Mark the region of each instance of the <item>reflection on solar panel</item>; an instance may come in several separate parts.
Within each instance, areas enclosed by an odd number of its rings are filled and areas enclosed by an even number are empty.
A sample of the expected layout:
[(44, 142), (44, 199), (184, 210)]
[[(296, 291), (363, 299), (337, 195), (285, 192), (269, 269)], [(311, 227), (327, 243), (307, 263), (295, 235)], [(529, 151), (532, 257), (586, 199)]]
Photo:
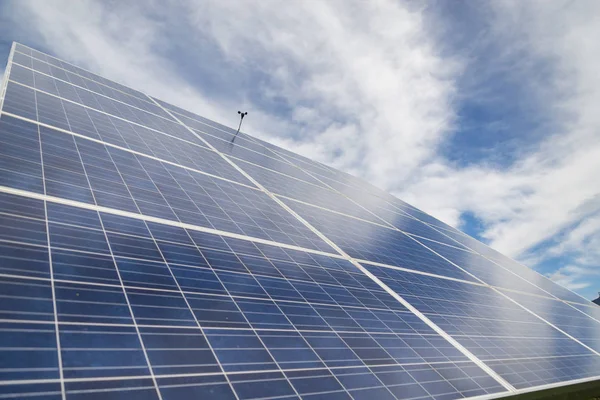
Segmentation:
[(600, 308), (413, 207), (353, 177), (241, 133), (232, 144), (233, 130), (30, 48), (13, 43), (2, 89), (0, 140), (0, 398), (89, 399), (181, 399), (204, 398), (259, 399), (419, 399), (496, 398), (527, 391), (600, 379)]

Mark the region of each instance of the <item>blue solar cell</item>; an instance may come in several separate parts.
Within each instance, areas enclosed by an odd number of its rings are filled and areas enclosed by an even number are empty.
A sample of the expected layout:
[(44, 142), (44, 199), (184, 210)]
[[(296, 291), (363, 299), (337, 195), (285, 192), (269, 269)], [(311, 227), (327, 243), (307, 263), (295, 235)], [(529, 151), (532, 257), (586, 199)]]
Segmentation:
[(8, 215), (0, 215), (0, 226), (2, 226), (2, 230), (0, 233), (0, 240), (11, 241), (16, 241), (29, 244), (45, 245), (47, 240), (46, 237), (46, 225), (44, 221), (36, 220)]
[(0, 388), (0, 393), (4, 395), (15, 397), (21, 396), (24, 398), (58, 400), (62, 399), (60, 383), (56, 382), (50, 383), (39, 383), (33, 384), (28, 382), (26, 383), (8, 384)]
[[(31, 69), (23, 67), (21, 65), (13, 63), (11, 70), (11, 80), (25, 85), (31, 87), (35, 87), (34, 73)], [(30, 68), (31, 66), (31, 59), (28, 57), (19, 53), (18, 52), (16, 56), (17, 60), (13, 60), (13, 62), (18, 62), (19, 59), (25, 66), (28, 62)]]
[(0, 273), (10, 275), (14, 275), (49, 278), (50, 274), (48, 252), (46, 248), (37, 246), (31, 246), (20, 243), (4, 243), (0, 242)]
[(38, 132), (37, 127), (20, 120), (2, 115), (0, 118), (0, 185), (39, 193), (43, 193), (42, 170)]
[(3, 295), (4, 299), (0, 304), (0, 314), (3, 320), (13, 321), (46, 322), (53, 322), (52, 288), (49, 280), (33, 281), (21, 278), (4, 277), (0, 283), (0, 291)]
[(34, 90), (24, 86), (15, 83), (9, 82), (6, 88), (5, 96), (2, 107), (2, 111), (14, 114), (36, 121), (37, 119), (37, 110), (35, 92)]
[[(40, 328), (38, 325), (29, 323), (7, 323), (0, 332), (0, 341), (3, 343), (10, 343), (14, 351), (6, 352), (0, 360), (0, 379), (7, 381), (21, 379), (59, 379), (59, 374), (58, 355), (56, 351), (56, 336), (54, 326), (50, 325)], [(25, 335), (22, 332), (31, 332)]]
[(73, 251), (53, 249), (52, 255), (53, 276), (58, 279), (81, 282), (86, 282), (104, 284), (119, 285), (119, 279), (112, 257), (107, 255), (83, 253)]

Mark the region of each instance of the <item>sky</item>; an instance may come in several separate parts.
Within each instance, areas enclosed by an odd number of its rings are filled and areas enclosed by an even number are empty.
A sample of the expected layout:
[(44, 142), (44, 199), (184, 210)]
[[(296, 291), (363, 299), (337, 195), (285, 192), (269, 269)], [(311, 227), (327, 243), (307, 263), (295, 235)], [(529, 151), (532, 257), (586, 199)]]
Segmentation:
[(6, 59), (13, 40), (51, 54), (119, 82), (229, 126), (237, 127), (237, 110), (248, 110), (243, 129), (248, 133), (360, 177), (473, 236), (587, 298), (594, 299), (600, 289), (600, 117), (600, 2), (593, 0), (406, 1), (374, 0), (311, 1), (229, 0), (134, 1), (0, 0), (0, 60)]

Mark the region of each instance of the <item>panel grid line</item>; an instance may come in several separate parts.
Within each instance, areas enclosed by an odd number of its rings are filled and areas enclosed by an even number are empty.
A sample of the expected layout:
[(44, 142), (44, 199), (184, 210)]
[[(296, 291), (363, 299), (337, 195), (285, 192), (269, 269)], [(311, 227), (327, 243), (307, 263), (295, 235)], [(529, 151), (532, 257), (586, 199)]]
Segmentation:
[[(360, 310), (375, 311), (389, 311), (389, 309), (373, 307), (345, 305), (336, 305), (311, 301), (310, 304), (314, 306), (327, 307), (337, 307)], [(122, 285), (93, 282), (84, 282), (75, 280), (61, 279), (55, 279), (55, 282), (74, 284), (83, 284), (90, 286), (113, 288), (121, 288)], [(224, 295), (209, 293), (205, 293), (204, 296), (221, 297), (236, 299), (269, 302), (265, 298), (233, 295)], [(124, 285), (126, 289), (142, 290), (155, 292), (174, 293), (179, 293), (179, 290), (174, 290), (158, 288), (151, 288), (132, 285)], [(0, 277), (18, 278), (28, 280), (47, 281), (49, 278), (34, 277), (6, 274), (0, 274)], [(307, 302), (284, 299), (278, 299), (277, 302), (288, 304), (307, 304)], [(255, 328), (256, 330), (289, 331), (289, 329)], [(300, 331), (313, 332), (329, 332), (327, 331), (303, 329)], [(397, 334), (375, 331), (366, 333), (389, 334)], [(198, 293), (183, 290), (183, 293), (193, 295)], [(135, 260), (135, 259), (120, 257), (119, 255), (118, 259), (129, 260)], [(400, 313), (412, 314), (408, 311), (394, 311)], [(247, 329), (245, 328), (217, 328), (220, 329)], [(347, 331), (337, 330), (340, 332), (357, 332), (355, 331)], [(414, 333), (401, 333), (408, 336)], [(64, 250), (60, 248), (52, 247), (57, 250)], [(417, 333), (420, 335), (427, 335), (424, 333)], [(203, 329), (212, 329), (210, 326)], [(140, 261), (148, 262), (146, 259)], [(301, 283), (307, 283), (302, 280)]]
[[(216, 175), (170, 161), (151, 155), (100, 140), (82, 135), (78, 133), (67, 130), (42, 122), (29, 119), (25, 117), (4, 111), (0, 113), (0, 114), (9, 116), (15, 118), (41, 126), (60, 132), (106, 146), (124, 151), (133, 154), (141, 156), (158, 161), (197, 173), (238, 185), (255, 190), (259, 190), (257, 188), (243, 183), (232, 180)], [(209, 152), (211, 149), (206, 148)]]
[[(388, 222), (354, 200), (340, 191), (332, 187), (321, 179), (311, 172), (294, 162), (290, 161), (286, 155), (280, 154), (274, 150), (264, 145), (251, 136), (247, 135), (249, 139), (256, 143), (260, 145), (264, 148), (277, 156), (281, 159), (290, 164), (296, 167), (328, 187), (333, 191), (343, 196), (358, 206), (364, 209), (369, 212), (374, 216), (377, 217), (385, 223), (393, 228), (399, 230)], [(396, 209), (400, 214), (404, 216), (421, 222), (426, 223), (415, 216), (409, 214), (398, 208)], [(379, 197), (375, 193), (374, 196)], [(344, 182), (337, 182), (342, 184)]]
[[(162, 162), (198, 173), (257, 190), (255, 187), (202, 171), (153, 156), (100, 140), (92, 138), (39, 121), (34, 121), (24, 117), (8, 112), (3, 112), (3, 114), (43, 126), (94, 142), (115, 148)], [(340, 194), (358, 206), (364, 209), (375, 217), (381, 220), (383, 224), (380, 224), (338, 211), (333, 210), (297, 199), (281, 194), (276, 194), (277, 196), (291, 200), (340, 215), (358, 220), (392, 230), (407, 233), (395, 227), (372, 212), (336, 190), (325, 183), (329, 188), (324, 188), (314, 184), (289, 175), (284, 174), (259, 165), (251, 163), (252, 164), (283, 176), (290, 179), (294, 179), (302, 182), (322, 189), (329, 190), (333, 193)], [(109, 116), (121, 119), (123, 118), (90, 107), (84, 106), (95, 111), (101, 112)], [(32, 88), (33, 89), (56, 97), (62, 100), (71, 101), (62, 97), (56, 96), (47, 92)], [(163, 132), (157, 131), (170, 137), (177, 138)], [(17, 82), (10, 81), (27, 87), (29, 86)], [(208, 150), (217, 151), (215, 148), (205, 148)], [(196, 143), (187, 142), (188, 144), (197, 145)], [(129, 120), (124, 120), (130, 123), (136, 123)], [(418, 220), (407, 214), (406, 216)], [(305, 173), (310, 174), (310, 172), (304, 170)], [(185, 141), (184, 139), (178, 138), (177, 139)], [(412, 236), (420, 237), (417, 234)]]
[[(154, 217), (135, 214), (124, 211), (54, 197), (0, 186), (0, 193), (9, 193), (56, 203), (68, 205), (90, 210), (98, 211), (116, 215), (120, 215), (144, 221), (149, 221), (171, 226), (194, 230), (218, 235), (228, 237), (287, 248), (335, 258), (345, 259), (342, 255), (331, 253), (327, 253), (311, 249), (293, 246), (278, 242), (273, 242), (258, 238), (192, 225), (181, 223), (176, 221), (166, 220)], [(352, 258), (357, 262), (369, 265), (373, 265), (400, 271), (403, 271), (419, 275), (426, 276), (463, 283), (476, 286), (496, 288), (498, 287), (484, 283), (463, 280), (456, 278), (385, 264), (367, 260)], [(528, 294), (530, 293), (508, 288), (501, 288), (512, 292)], [(13, 243), (20, 244), (18, 242), (0, 239), (0, 242)], [(529, 294), (536, 297), (545, 298), (536, 294)], [(45, 247), (40, 245), (36, 245), (28, 244), (31, 246)], [(77, 250), (69, 249), (69, 251), (80, 252)], [(584, 313), (589, 318), (596, 319)], [(36, 219), (29, 217), (24, 217), (27, 219)], [(89, 254), (95, 254), (92, 252), (85, 252)], [(11, 215), (6, 213), (0, 213), (0, 214)], [(54, 246), (60, 250), (62, 248)], [(7, 274), (0, 274), (4, 276)]]
[[(178, 140), (187, 143), (185, 144), (196, 146), (202, 148), (206, 148), (196, 143), (190, 142), (182, 138), (175, 136), (169, 134), (160, 130), (144, 125), (126, 118), (115, 115), (102, 110), (97, 109), (82, 103), (78, 103), (74, 101), (37, 88), (29, 86), (29, 85), (9, 79), (9, 82), (32, 90), (58, 99), (84, 108), (89, 109), (94, 111), (128, 123), (153, 131), (158, 133)], [(177, 123), (173, 121), (168, 122), (175, 124)]]
[[(178, 280), (175, 275), (174, 275), (155, 238), (145, 221), (144, 222), (164, 262), (167, 267), (181, 294), (196, 323), (204, 336), (204, 332), (189, 303), (184, 293), (179, 284)], [(279, 363), (271, 353), (268, 347), (264, 343), (261, 337), (256, 332), (244, 314), (244, 317), (248, 323), (252, 328), (252, 330), (255, 334), (273, 360), (288, 382), (290, 386), (298, 396), (300, 396), (296, 389), (282, 369)], [(209, 346), (211, 351), (218, 363), (220, 369), (225, 372), (224, 368), (218, 360), (218, 358), (213, 348), (210, 344), (210, 341), (206, 340)], [(233, 298), (227, 287), (222, 282), (219, 276), (216, 275), (217, 279), (225, 289), (229, 297), (233, 300)], [(237, 399), (239, 398), (233, 385), (225, 374), (226, 379)], [(235, 301), (234, 302), (239, 311), (243, 313)], [(193, 241), (188, 232), (189, 239)], [(142, 169), (146, 170), (142, 164)], [(208, 260), (204, 260), (208, 263)], [(162, 197), (162, 192), (160, 192)]]
[[(327, 186), (333, 191), (343, 196), (349, 200), (386, 224), (391, 229), (399, 231), (406, 234), (407, 236), (431, 240), (421, 236), (405, 232), (395, 227), (390, 223), (370, 210), (334, 188), (320, 179), (311, 172), (288, 160), (282, 155), (276, 154), (292, 165), (293, 165), (320, 182)], [(440, 228), (436, 226), (420, 220), (416, 217), (403, 213), (405, 215), (415, 219), (431, 227), (451, 240), (463, 246), (510, 273), (520, 280), (526, 281), (524, 278), (493, 260), (491, 260), (487, 257), (474, 249), (471, 249), (467, 244), (460, 243), (453, 238), (442, 232)], [(370, 223), (372, 222), (353, 216), (349, 215), (295, 199), (287, 196), (280, 196), (312, 206), (360, 220)], [(532, 282), (527, 282), (548, 294), (549, 297), (570, 305), (568, 301), (561, 299)], [(494, 287), (483, 280), (470, 273), (468, 274), (478, 279), (484, 285)], [(366, 261), (375, 265), (378, 265), (378, 263)], [(541, 276), (535, 269), (534, 272)], [(576, 307), (570, 306), (574, 309), (578, 310)], [(273, 151), (265, 146), (267, 150)], [(365, 262), (365, 260), (358, 260), (361, 262)], [(445, 245), (446, 243), (437, 242)], [(255, 139), (249, 136), (251, 140)], [(463, 271), (468, 272), (467, 271), (461, 268)], [(415, 270), (407, 270), (411, 272)], [(259, 144), (261, 143), (254, 141)], [(440, 254), (433, 252), (438, 255)]]
[[(48, 251), (49, 266), (53, 308), (54, 319), (55, 337), (57, 349), (57, 359), (59, 372), (61, 392), (62, 399), (66, 400), (66, 396), (61, 347), (61, 342), (58, 318), (56, 294), (51, 248), (50, 241), (50, 231), (49, 227), (47, 201), (43, 202)], [(43, 166), (43, 152), (40, 129), (38, 125), (37, 130), (39, 141), (39, 145), (40, 159)], [(44, 176), (44, 169), (42, 167), (43, 190), (46, 195), (46, 186)], [(38, 112), (36, 100), (36, 115)]]
[[(103, 83), (88, 77), (83, 76), (79, 73), (68, 70), (62, 67), (51, 64), (34, 56), (26, 54), (16, 50), (16, 52), (27, 56), (54, 67), (59, 68), (65, 71), (69, 72), (74, 73), (82, 79), (86, 79), (92, 81), (97, 84), (102, 85), (109, 88), (129, 96), (148, 103), (152, 103), (147, 100), (141, 97), (134, 96), (121, 90), (107, 85)], [(74, 67), (95, 75), (97, 74), (68, 62), (47, 54), (44, 54), (48, 57), (50, 57), (62, 63), (65, 63)], [(28, 46), (21, 44), (18, 45), (29, 48), (31, 50), (36, 50)], [(116, 82), (119, 85), (124, 87), (126, 86)], [(14, 45), (17, 42), (13, 42)]]
[[(156, 391), (159, 400), (162, 400), (162, 395), (157, 382), (150, 359), (135, 317), (130, 301), (129, 296), (124, 285), (120, 270), (115, 257), (110, 243), (101, 217), (99, 211), (96, 210), (110, 254), (113, 261), (123, 294), (126, 301), (133, 324), (144, 355), (144, 357), (152, 379), (154, 388)], [(78, 144), (73, 136), (73, 141), (84, 170), (85, 175), (89, 186), (91, 186), (79, 149)], [(96, 204), (96, 202), (93, 191), (92, 196)]]
[(126, 211), (65, 199), (54, 196), (46, 195), (13, 188), (0, 185), (0, 193), (6, 193), (42, 200), (46, 200), (50, 202), (72, 206), (89, 210), (97, 211), (139, 220), (154, 222), (170, 226), (176, 227), (228, 237), (281, 247), (288, 249), (295, 250), (342, 259), (345, 259), (338, 254), (331, 253), (287, 244), (250, 236), (235, 233), (176, 221), (146, 215), (142, 215)]
[(444, 257), (416, 239), (412, 238), (415, 241), (439, 256), (445, 259), (449, 262), (481, 282), (500, 295), (521, 308), (532, 315), (550, 326), (567, 337), (589, 350), (596, 355), (600, 357), (600, 352), (597, 351), (579, 340), (552, 323), (547, 320), (516, 300), (512, 298), (496, 288), (486, 284), (484, 281), (478, 278), (458, 265)]
[[(303, 368), (262, 370), (246, 371), (228, 371), (224, 373), (231, 376), (262, 373), (285, 372), (320, 371), (328, 371), (349, 370), (356, 369), (356, 366), (336, 366), (328, 368), (324, 367), (318, 368)], [(151, 378), (151, 375), (134, 375), (132, 376), (111, 376), (97, 377), (75, 378), (65, 378), (64, 382), (68, 383), (83, 382), (95, 382), (124, 381), (145, 378)], [(7, 386), (17, 384), (59, 383), (59, 379), (32, 379), (28, 380), (21, 380), (17, 381), (9, 380), (0, 381), (0, 386)], [(224, 374), (220, 372), (207, 372), (204, 373), (168, 374), (163, 374), (155, 375), (159, 378), (197, 377), (218, 376)], [(450, 362), (422, 363), (414, 363), (396, 364), (399, 366), (419, 366), (451, 364), (468, 364), (470, 361), (452, 361)], [(389, 367), (391, 364), (376, 364), (371, 366), (372, 368)]]
[[(341, 255), (343, 256), (373, 280), (392, 296), (453, 345), (509, 391), (514, 392), (516, 389), (499, 375), (435, 324), (428, 318), (386, 285), (380, 280), (355, 261), (339, 247), (326, 237), (294, 211), (290, 208), (234, 163), (226, 156), (217, 150), (209, 143), (205, 141), (210, 146), (221, 156), (274, 200), (327, 243)], [(177, 121), (204, 141), (198, 134), (184, 124), (176, 117), (171, 114)], [(169, 111), (163, 107), (166, 112), (170, 112)], [(160, 106), (158, 102), (155, 103)]]
[[(333, 374), (330, 367), (324, 361), (319, 354), (315, 352), (320, 361), (325, 365), (327, 370), (331, 372), (334, 378), (351, 398), (355, 397), (347, 390), (337, 376)], [(280, 307), (278, 303), (269, 295), (269, 297), (273, 302), (279, 311), (283, 314), (286, 319), (292, 326), (296, 332), (300, 333), (300, 332), (285, 313)], [(325, 320), (326, 324), (330, 327), (331, 331), (335, 333), (338, 338), (344, 343), (356, 354), (354, 350), (350, 348), (344, 339), (339, 335), (340, 331), (335, 329)], [(314, 303), (310, 302), (305, 298), (306, 302), (311, 308), (314, 311), (319, 314), (317, 310), (314, 307)], [(310, 344), (304, 336), (300, 335), (305, 343), (311, 348)], [(372, 369), (368, 365), (364, 364), (367, 369), (372, 372)], [(265, 290), (262, 284), (258, 282), (259, 286)], [(379, 382), (381, 382), (382, 386), (385, 386), (381, 380), (377, 378)], [(357, 321), (351, 316), (349, 317), (355, 322)], [(392, 392), (388, 390), (389, 393), (393, 396)], [(341, 307), (341, 305), (336, 302), (337, 305)]]
[[(53, 76), (45, 73), (41, 71), (36, 70), (33, 68), (15, 62), (14, 64), (27, 69), (36, 73), (44, 75), (55, 80), (60, 81), (78, 88), (86, 91), (103, 97), (127, 106), (163, 119), (166, 121), (174, 122), (168, 119), (167, 119), (162, 116), (140, 108), (133, 105), (111, 97), (106, 95), (84, 87), (75, 84)], [(11, 81), (14, 83), (19, 83), (17, 82)]]
[[(169, 272), (177, 287), (178, 291), (181, 295), (200, 332), (205, 339), (206, 335), (193, 310), (178, 281), (157, 242), (146, 221), (144, 221), (144, 224), (161, 256), (161, 257)], [(225, 371), (219, 360), (215, 351), (209, 341), (207, 339), (207, 344), (218, 365), (219, 369), (224, 373)], [(227, 376), (224, 374), (226, 380), (237, 400), (239, 400), (239, 397), (233, 385)], [(130, 188), (126, 186), (127, 190), (131, 195)], [(114, 162), (109, 152), (109, 158)], [(120, 172), (118, 172), (122, 179), (124, 180)], [(141, 168), (145, 171), (143, 164)], [(140, 212), (139, 208), (136, 203), (136, 206)], [(162, 197), (162, 193), (160, 192)]]

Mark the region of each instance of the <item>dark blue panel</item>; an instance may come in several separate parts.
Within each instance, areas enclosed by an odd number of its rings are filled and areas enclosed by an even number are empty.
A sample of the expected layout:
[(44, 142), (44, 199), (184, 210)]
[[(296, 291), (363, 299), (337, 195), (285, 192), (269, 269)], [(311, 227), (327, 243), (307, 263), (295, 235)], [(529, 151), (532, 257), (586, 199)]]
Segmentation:
[[(13, 64), (11, 68), (10, 75), (10, 79), (14, 81), (31, 87), (35, 87), (34, 78), (34, 73), (31, 69), (23, 67), (17, 64)], [(17, 52), (17, 57), (13, 61), (13, 63), (18, 63), (20, 58), (22, 64), (31, 67), (31, 59)]]
[(86, 228), (100, 230), (103, 229), (96, 211), (72, 207), (56, 203), (52, 203), (48, 202), (47, 207), (48, 220), (52, 222), (71, 225), (75, 225)]
[(87, 229), (79, 227), (53, 223), (49, 223), (50, 246), (73, 250), (88, 251), (96, 253), (108, 254), (109, 250), (104, 232), (101, 230)]
[(134, 236), (151, 237), (144, 221), (120, 216), (112, 214), (100, 213), (104, 229), (108, 232), (118, 233), (121, 234), (126, 234)]
[(136, 320), (139, 324), (175, 327), (185, 326), (190, 327), (195, 327), (197, 325), (188, 304), (180, 292), (159, 292), (151, 290), (147, 290), (128, 288), (126, 292)]
[(107, 235), (112, 251), (115, 256), (126, 257), (158, 261), (162, 261), (163, 259), (155, 243), (152, 239), (108, 233)]
[(199, 329), (185, 329), (169, 327), (168, 328), (148, 327), (140, 327), (141, 335), (155, 371), (162, 375), (174, 374), (213, 373), (221, 371), (215, 358), (211, 351), (206, 338)]
[(325, 396), (329, 398), (349, 399), (351, 398), (337, 379), (329, 371), (318, 370), (320, 371), (299, 371), (289, 372), (286, 374), (296, 391), (305, 398), (312, 394), (318, 396), (318, 395)]
[(169, 289), (175, 291), (179, 290), (173, 278), (167, 265), (159, 261), (153, 262), (134, 259), (128, 259), (116, 257), (116, 262), (121, 278), (126, 286), (160, 289)]
[[(162, 102), (158, 105), (146, 95), (18, 44), (3, 110), (74, 134), (3, 115), (0, 120), (0, 186), (32, 192), (27, 198), (0, 192), (0, 341), (11, 345), (0, 352), (1, 397), (61, 398), (60, 369), (67, 399), (303, 398), (308, 399), (451, 399), (489, 395), (506, 391), (500, 384), (353, 264), (334, 252), (333, 248), (228, 163), (208, 142), (261, 183), (355, 259), (368, 260), (362, 265), (519, 389), (592, 377), (598, 368), (597, 356), (585, 346), (600, 350), (598, 314), (587, 306), (552, 300), (552, 296), (581, 303), (578, 297), (390, 195), (358, 179), (244, 134), (222, 125)], [(586, 345), (580, 344), (518, 305), (523, 305)], [(320, 251), (327, 254), (281, 248), (277, 243)], [(61, 198), (44, 204), (39, 193)], [(215, 229), (239, 235), (235, 238), (213, 234)], [(75, 208), (65, 200), (86, 203)], [(510, 290), (500, 292), (483, 283)], [(177, 122), (170, 112), (197, 133)], [(137, 215), (134, 219), (124, 216), (122, 211)], [(17, 380), (40, 383), (22, 385)]]

